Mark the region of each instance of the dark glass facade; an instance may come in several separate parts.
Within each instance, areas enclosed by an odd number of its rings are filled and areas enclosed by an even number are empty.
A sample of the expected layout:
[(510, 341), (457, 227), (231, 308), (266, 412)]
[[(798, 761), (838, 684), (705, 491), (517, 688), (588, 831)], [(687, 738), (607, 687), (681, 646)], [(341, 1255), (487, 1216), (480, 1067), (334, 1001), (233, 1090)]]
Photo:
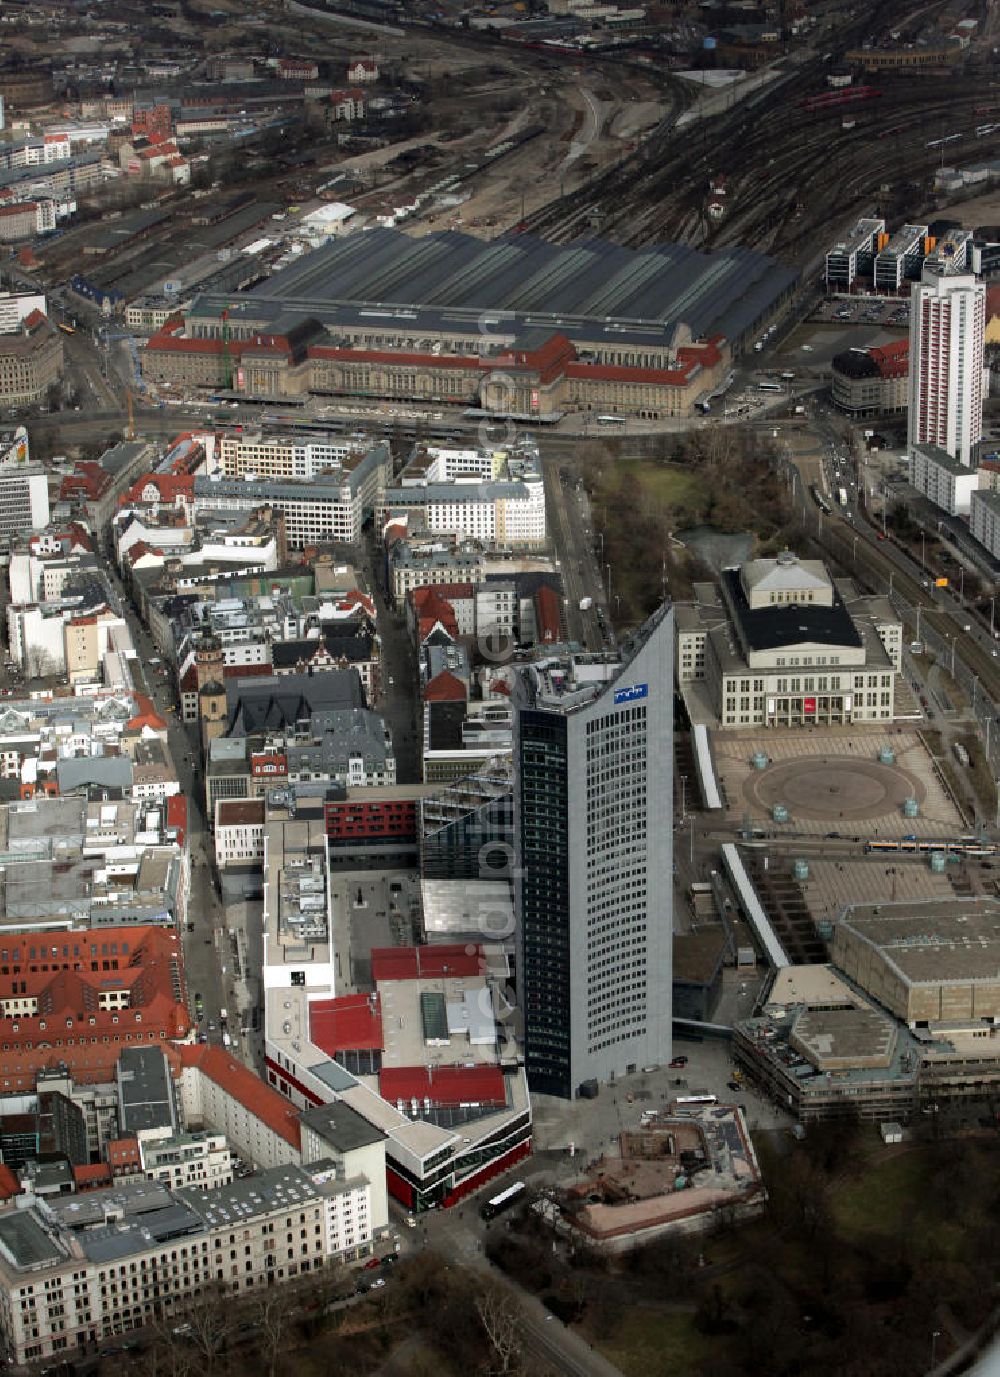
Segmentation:
[(570, 1098), (575, 1090), (571, 1083), (570, 928), (567, 718), (528, 710), (520, 714), (518, 773), (520, 785), (519, 810), (521, 877), (522, 968), (518, 971), (518, 989), (525, 1020), (527, 1077), (532, 1092)]

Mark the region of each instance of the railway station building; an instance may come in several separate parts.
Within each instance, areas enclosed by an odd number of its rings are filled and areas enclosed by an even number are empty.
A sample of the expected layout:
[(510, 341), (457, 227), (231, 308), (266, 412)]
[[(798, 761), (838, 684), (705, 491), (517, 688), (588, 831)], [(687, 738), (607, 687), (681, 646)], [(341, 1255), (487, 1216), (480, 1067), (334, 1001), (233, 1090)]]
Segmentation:
[(186, 314), (169, 320), (143, 348), (143, 371), (147, 380), (190, 388), (218, 389), (259, 400), (282, 400), (315, 394), (462, 406), (521, 419), (554, 420), (567, 410), (658, 418), (693, 414), (696, 402), (719, 385), (730, 364), (777, 314), (795, 286), (796, 274), (766, 256), (739, 247), (707, 254), (673, 243), (635, 251), (597, 240), (556, 246), (522, 233), (487, 242), (452, 231), (414, 239), (396, 230), (380, 229), (327, 244), (244, 293), (198, 297)]

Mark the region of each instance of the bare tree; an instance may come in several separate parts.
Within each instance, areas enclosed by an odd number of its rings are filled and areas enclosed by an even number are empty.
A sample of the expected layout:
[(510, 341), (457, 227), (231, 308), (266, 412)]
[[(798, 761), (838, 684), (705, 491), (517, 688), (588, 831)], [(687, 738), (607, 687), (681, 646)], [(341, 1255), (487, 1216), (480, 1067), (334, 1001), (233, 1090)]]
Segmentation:
[(224, 1353), (230, 1336), (233, 1312), (232, 1299), (221, 1284), (215, 1284), (196, 1294), (183, 1314), (182, 1323), (177, 1326), (198, 1360), (197, 1366), (203, 1377), (210, 1377)]
[(184, 1335), (174, 1333), (174, 1318), (164, 1318), (151, 1324), (152, 1341), (144, 1350), (138, 1364), (142, 1377), (195, 1377), (196, 1365), (196, 1355), (193, 1348)]
[(480, 1323), (491, 1348), (490, 1373), (495, 1374), (509, 1374), (519, 1371), (521, 1347), (519, 1336), (521, 1321), (520, 1308), (511, 1293), (504, 1287), (494, 1283), (480, 1292), (476, 1299), (476, 1309)]
[(275, 1377), (289, 1321), (289, 1310), (288, 1297), (279, 1291), (271, 1289), (258, 1296), (254, 1312), (254, 1319), (260, 1330), (261, 1350), (262, 1356), (266, 1358), (268, 1377)]

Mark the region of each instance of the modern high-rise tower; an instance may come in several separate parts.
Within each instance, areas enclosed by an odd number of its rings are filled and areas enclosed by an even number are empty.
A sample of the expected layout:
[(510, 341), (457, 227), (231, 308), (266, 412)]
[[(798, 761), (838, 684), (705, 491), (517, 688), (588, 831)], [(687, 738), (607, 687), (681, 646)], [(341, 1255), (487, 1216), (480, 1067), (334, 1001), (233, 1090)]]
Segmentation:
[(911, 296), (908, 432), (910, 453), (917, 444), (934, 444), (967, 467), (973, 462), (974, 447), (981, 437), (983, 358), (985, 323), (985, 285), (939, 248), (924, 264), (920, 282), (913, 285)]
[(642, 626), (620, 655), (559, 656), (524, 667), (515, 684), (514, 803), (517, 987), (524, 1022), (527, 1075), (533, 1092), (571, 1098), (589, 1079), (604, 1082), (648, 1064), (665, 1064), (671, 1056), (672, 968), (673, 612), (664, 606)]

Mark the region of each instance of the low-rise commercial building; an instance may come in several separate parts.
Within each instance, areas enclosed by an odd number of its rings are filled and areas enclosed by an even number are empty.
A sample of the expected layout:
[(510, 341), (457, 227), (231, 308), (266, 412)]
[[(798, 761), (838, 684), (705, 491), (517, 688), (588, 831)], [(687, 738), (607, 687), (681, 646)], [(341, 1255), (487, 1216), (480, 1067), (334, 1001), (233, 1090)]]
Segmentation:
[(268, 1081), (300, 1109), (343, 1103), (384, 1135), (388, 1193), (412, 1210), (456, 1203), (530, 1152), (531, 1114), (524, 1073), (510, 1032), (495, 1013), (509, 966), (500, 947), (449, 945), (376, 949), (370, 952), (371, 988), (354, 992), (337, 970), (351, 964), (336, 949), (326, 894), (325, 828), (302, 821), (271, 821), (267, 825), (264, 916), (265, 1063)]
[(802, 1120), (846, 1117), (905, 1122), (923, 1106), (958, 1099), (992, 1103), (1000, 1085), (1000, 1045), (997, 1038), (1000, 995), (996, 956), (1000, 926), (1000, 903), (994, 898), (960, 898), (947, 900), (848, 905), (835, 926), (829, 966), (783, 968), (778, 972), (761, 1015), (736, 1025), (734, 1047), (737, 1060)]

